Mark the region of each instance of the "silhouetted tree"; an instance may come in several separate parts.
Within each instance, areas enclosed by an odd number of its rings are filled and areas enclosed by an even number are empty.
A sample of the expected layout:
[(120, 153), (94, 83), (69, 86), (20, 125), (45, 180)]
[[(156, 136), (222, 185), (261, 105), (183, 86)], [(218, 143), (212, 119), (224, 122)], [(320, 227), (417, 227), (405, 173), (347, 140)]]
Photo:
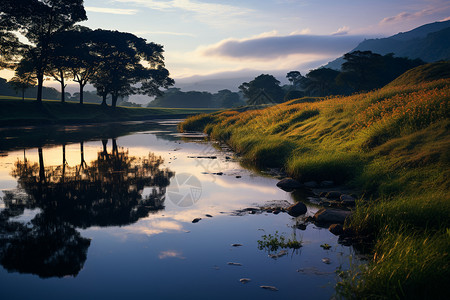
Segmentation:
[(68, 29), (76, 23), (87, 19), (83, 4), (83, 0), (74, 0), (70, 1), (60, 0), (2, 0), (2, 5), (0, 6), (2, 19), (8, 19), (10, 26), (9, 33), (14, 27), (25, 36), (32, 45), (28, 47), (28, 59), (34, 62), (33, 71), (35, 72), (38, 84), (37, 98), (38, 103), (42, 101), (42, 90), (44, 75), (48, 67), (50, 51), (50, 44), (55, 34)]
[(11, 79), (8, 83), (16, 92), (21, 91), (22, 93), (22, 100), (24, 100), (25, 96), (25, 91), (36, 84), (36, 80), (34, 79), (30, 73), (21, 74), (17, 73), (16, 72), (16, 76)]
[(274, 76), (266, 74), (261, 74), (253, 80), (249, 82), (245, 82), (239, 86), (239, 90), (242, 91), (245, 97), (248, 101), (257, 96), (262, 90), (270, 96), (274, 101), (278, 102), (282, 102), (284, 97), (284, 92), (280, 86), (280, 82)]
[(342, 65), (342, 71), (336, 80), (340, 85), (350, 87), (354, 93), (355, 92), (366, 91), (382, 87), (406, 71), (423, 63), (420, 59), (411, 60), (407, 58), (395, 58), (392, 53), (383, 56), (369, 51), (355, 51), (344, 55), (345, 62)]
[[(130, 33), (102, 30), (95, 30), (92, 34), (96, 45), (95, 48), (96, 55), (101, 57), (98, 68), (91, 81), (99, 93), (103, 98), (106, 105), (106, 95), (111, 94), (112, 98), (112, 107), (116, 106), (118, 98), (138, 93), (151, 96), (161, 94), (159, 88), (167, 88), (175, 83), (169, 76), (169, 72), (164, 67), (163, 46), (151, 42), (147, 43), (145, 39), (140, 38)], [(139, 83), (140, 87), (135, 86)]]
[(305, 77), (309, 80), (306, 84), (306, 90), (310, 96), (324, 96), (336, 93), (337, 86), (336, 85), (336, 78), (339, 74), (339, 71), (327, 68), (319, 68), (309, 72)]

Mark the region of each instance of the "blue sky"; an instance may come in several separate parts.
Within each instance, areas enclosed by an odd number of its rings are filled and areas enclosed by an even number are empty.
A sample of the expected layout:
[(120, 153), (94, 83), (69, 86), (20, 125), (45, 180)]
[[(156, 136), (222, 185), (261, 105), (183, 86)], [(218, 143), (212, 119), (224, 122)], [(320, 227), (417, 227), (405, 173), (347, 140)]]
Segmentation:
[[(366, 38), (386, 37), (401, 32), (408, 31), (424, 24), (450, 19), (450, 0), (379, 0), (375, 1), (355, 0), (232, 0), (224, 1), (210, 0), (83, 0), (89, 19), (81, 24), (94, 29), (99, 28), (129, 32), (164, 46), (166, 66), (176, 81), (176, 86), (186, 89), (215, 90), (226, 88), (236, 90), (240, 83), (250, 80), (261, 73), (272, 74), (283, 82), (288, 71), (299, 70), (303, 75), (351, 50)], [(69, 82), (67, 90), (72, 93), (77, 91), (77, 85)], [(214, 80), (214, 87), (208, 88), (198, 83)], [(13, 72), (2, 70), (0, 76), (7, 78), (12, 77)], [(59, 83), (49, 80), (45, 84), (59, 89)], [(145, 102), (149, 99), (144, 97), (140, 102)]]
[(278, 72), (286, 70), (300, 70), (304, 72), (335, 58), (352, 49), (365, 38), (388, 36), (403, 31), (407, 31), (424, 24), (450, 18), (450, 2), (439, 0), (422, 1), (388, 0), (368, 1), (340, 0), (248, 0), (244, 1), (230, 0), (226, 1), (210, 0), (84, 0), (89, 20), (83, 24), (92, 28), (100, 28), (131, 32), (148, 40), (164, 45), (167, 68), (175, 79), (197, 75), (207, 75), (223, 72), (238, 72), (242, 70), (255, 70), (267, 72)]

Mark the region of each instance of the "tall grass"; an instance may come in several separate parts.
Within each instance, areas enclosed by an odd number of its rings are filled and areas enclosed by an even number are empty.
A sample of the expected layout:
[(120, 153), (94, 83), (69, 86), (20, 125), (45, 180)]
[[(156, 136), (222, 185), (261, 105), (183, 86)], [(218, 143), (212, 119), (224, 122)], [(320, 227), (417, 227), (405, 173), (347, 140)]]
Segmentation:
[(242, 112), (230, 111), (188, 119), (183, 123), (186, 128), (192, 123), (197, 130), (205, 130), (211, 137), (227, 143), (248, 161), (261, 167), (282, 167), (292, 176), (302, 181), (318, 180), (332, 180), (355, 187), (371, 201), (358, 203), (351, 219), (346, 225), (362, 236), (373, 237), (374, 250), (371, 262), (361, 271), (354, 271), (339, 286), (339, 291), (348, 298), (370, 298), (383, 299), (436, 297), (441, 299), (447, 294), (444, 283), (449, 274), (449, 268), (450, 188), (450, 107), (450, 78), (412, 85), (390, 85), (375, 91), (344, 97), (340, 96), (304, 101), (299, 99), (263, 109)]

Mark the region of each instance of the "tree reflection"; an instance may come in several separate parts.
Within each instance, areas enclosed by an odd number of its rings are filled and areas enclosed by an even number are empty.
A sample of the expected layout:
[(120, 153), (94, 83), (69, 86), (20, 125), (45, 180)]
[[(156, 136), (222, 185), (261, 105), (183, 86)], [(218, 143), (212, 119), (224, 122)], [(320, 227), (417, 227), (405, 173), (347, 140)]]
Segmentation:
[[(0, 213), (0, 263), (8, 270), (36, 274), (42, 277), (77, 275), (85, 262), (90, 240), (82, 237), (76, 229), (94, 226), (119, 226), (131, 224), (153, 212), (163, 209), (166, 190), (174, 173), (167, 169), (161, 169), (163, 159), (151, 153), (145, 157), (130, 156), (128, 152), (118, 147), (115, 139), (112, 139), (112, 152), (107, 151), (107, 140), (102, 140), (103, 150), (97, 153), (97, 159), (89, 164), (85, 163), (83, 142), (80, 145), (81, 165), (69, 166), (66, 160), (65, 144), (62, 148), (62, 164), (58, 166), (45, 166), (43, 149), (38, 147), (38, 163), (31, 163), (26, 159), (17, 161), (11, 174), (18, 179), (19, 189), (5, 192), (4, 202), (6, 208)], [(26, 224), (11, 220), (13, 217), (22, 215), (25, 209), (40, 209), (40, 213)]]

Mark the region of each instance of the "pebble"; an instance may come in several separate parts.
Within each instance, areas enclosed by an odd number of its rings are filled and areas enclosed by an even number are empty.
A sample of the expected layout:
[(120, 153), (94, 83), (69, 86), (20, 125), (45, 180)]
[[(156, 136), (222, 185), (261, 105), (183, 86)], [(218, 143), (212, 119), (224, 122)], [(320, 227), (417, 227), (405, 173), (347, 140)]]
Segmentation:
[(263, 285), (261, 286), (260, 287), (260, 288), (272, 291), (278, 291), (278, 289), (276, 287), (272, 286), (267, 286)]
[(325, 257), (326, 258), (322, 258), (322, 262), (326, 264), (331, 264), (331, 260), (329, 258)]
[(200, 218), (194, 218), (196, 219), (192, 220), (192, 223), (196, 223), (200, 221), (202, 219)]

